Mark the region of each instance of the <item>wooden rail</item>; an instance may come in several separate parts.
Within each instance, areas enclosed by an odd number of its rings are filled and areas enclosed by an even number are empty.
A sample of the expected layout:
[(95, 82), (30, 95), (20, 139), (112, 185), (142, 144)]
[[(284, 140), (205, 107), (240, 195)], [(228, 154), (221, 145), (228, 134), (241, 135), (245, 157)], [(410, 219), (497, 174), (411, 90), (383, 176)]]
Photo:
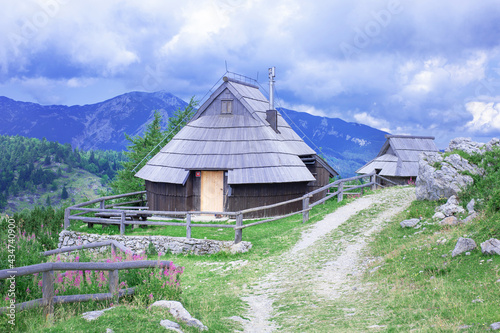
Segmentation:
[[(117, 262), (112, 263), (94, 262), (71, 262), (67, 263), (59, 262), (52, 262), (20, 267), (11, 269), (0, 270), (0, 279), (7, 279), (14, 281), (15, 277), (23, 276), (38, 273), (42, 273), (42, 298), (26, 302), (15, 304), (17, 310), (29, 309), (41, 306), (45, 307), (45, 315), (52, 315), (54, 311), (54, 304), (58, 304), (78, 302), (93, 300), (115, 300), (116, 303), (120, 297), (134, 294), (134, 288), (127, 288), (119, 291), (119, 271), (126, 269), (137, 269), (159, 267), (165, 267), (169, 269), (173, 263), (169, 261), (145, 260), (139, 261)], [(68, 270), (86, 270), (109, 271), (109, 292), (105, 293), (55, 296), (54, 291), (54, 271), (66, 271)], [(2, 313), (10, 311), (11, 307), (2, 307), (0, 311)]]
[[(179, 226), (186, 227), (186, 237), (191, 239), (191, 227), (231, 228), (235, 229), (235, 243), (242, 241), (242, 230), (249, 227), (278, 220), (293, 215), (302, 213), (303, 217), (303, 223), (309, 220), (309, 211), (315, 206), (323, 203), (336, 196), (338, 201), (342, 201), (345, 194), (350, 194), (354, 190), (361, 189), (361, 196), (367, 187), (374, 189), (380, 185), (377, 181), (377, 177), (395, 185), (395, 183), (374, 173), (338, 180), (297, 198), (274, 204), (242, 210), (238, 212), (174, 211), (158, 211), (150, 210), (146, 207), (133, 207), (125, 206), (132, 203), (145, 202), (141, 200), (129, 201), (122, 203), (106, 205), (106, 201), (139, 195), (144, 195), (146, 191), (104, 197), (66, 208), (65, 213), (64, 229), (68, 228), (71, 220), (79, 220), (90, 224), (97, 223), (104, 225), (119, 225), (121, 235), (125, 234), (125, 225), (132, 225), (137, 226), (144, 225), (171, 226)], [(274, 208), (296, 202), (302, 201), (302, 210), (288, 214), (244, 225), (242, 215), (254, 212)], [(230, 225), (224, 224), (214, 224), (192, 223), (192, 216), (204, 214), (227, 216), (235, 218), (235, 224)], [(179, 216), (184, 218), (183, 222), (140, 221), (133, 218), (138, 216)], [(311, 204), (310, 200), (313, 195), (327, 190), (326, 197)], [(364, 178), (369, 178), (368, 182), (357, 185), (346, 185), (350, 182), (359, 181)], [(86, 217), (82, 214), (93, 213), (99, 215), (109, 215), (109, 218), (97, 217)], [(100, 208), (88, 208), (84, 207), (96, 203), (100, 203)], [(332, 188), (338, 188), (334, 193), (328, 193)]]

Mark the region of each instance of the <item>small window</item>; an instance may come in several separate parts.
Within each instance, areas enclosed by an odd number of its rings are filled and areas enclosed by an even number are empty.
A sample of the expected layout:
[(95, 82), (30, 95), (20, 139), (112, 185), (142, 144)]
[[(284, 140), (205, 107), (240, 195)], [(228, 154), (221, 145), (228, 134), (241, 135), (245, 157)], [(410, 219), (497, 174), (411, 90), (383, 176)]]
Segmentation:
[(222, 108), (221, 113), (224, 114), (232, 114), (233, 104), (233, 100), (222, 100), (221, 103)]

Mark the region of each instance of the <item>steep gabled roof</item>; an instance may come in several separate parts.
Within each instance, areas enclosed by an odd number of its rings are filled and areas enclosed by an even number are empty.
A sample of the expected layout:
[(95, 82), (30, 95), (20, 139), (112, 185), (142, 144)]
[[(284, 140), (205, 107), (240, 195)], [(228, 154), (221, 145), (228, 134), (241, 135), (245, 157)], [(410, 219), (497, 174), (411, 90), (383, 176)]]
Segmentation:
[[(228, 184), (265, 183), (308, 182), (316, 180), (299, 157), (306, 155), (315, 155), (314, 151), (297, 135), (278, 112), (278, 131), (273, 130), (265, 118), (269, 103), (256, 86), (226, 78), (222, 84), (200, 108), (190, 121), (175, 137), (136, 174), (137, 177), (156, 182), (184, 184), (191, 170), (228, 170)], [(220, 102), (228, 98), (234, 101), (233, 114), (221, 114)]]
[(386, 136), (387, 140), (382, 147), (377, 157), (355, 172), (361, 174), (367, 174), (380, 169), (379, 175), (383, 176), (410, 177), (416, 177), (418, 174), (418, 165), (419, 157), (422, 152), (434, 151), (438, 151), (434, 141), (434, 137), (422, 136), (387, 135)]

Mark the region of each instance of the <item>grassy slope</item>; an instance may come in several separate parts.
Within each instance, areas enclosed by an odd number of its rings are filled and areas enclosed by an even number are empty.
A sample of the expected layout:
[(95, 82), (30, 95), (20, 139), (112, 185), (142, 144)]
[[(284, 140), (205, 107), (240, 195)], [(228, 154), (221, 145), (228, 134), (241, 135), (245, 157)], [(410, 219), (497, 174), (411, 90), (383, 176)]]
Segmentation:
[[(36, 192), (21, 191), (17, 196), (10, 196), (7, 206), (4, 210), (5, 213), (10, 213), (20, 211), (24, 209), (31, 209), (38, 205), (44, 206), (48, 197), (50, 197), (51, 205), (56, 208), (75, 203), (94, 199), (100, 196), (100, 192), (108, 190), (102, 186), (99, 177), (83, 169), (75, 168), (70, 172), (68, 172), (68, 165), (61, 163), (53, 163), (45, 167), (55, 172), (60, 168), (62, 172), (62, 176), (54, 181), (57, 187), (55, 191), (51, 190), (49, 186), (45, 189), (38, 185)], [(69, 196), (66, 200), (61, 200), (61, 192), (64, 184), (66, 186)]]

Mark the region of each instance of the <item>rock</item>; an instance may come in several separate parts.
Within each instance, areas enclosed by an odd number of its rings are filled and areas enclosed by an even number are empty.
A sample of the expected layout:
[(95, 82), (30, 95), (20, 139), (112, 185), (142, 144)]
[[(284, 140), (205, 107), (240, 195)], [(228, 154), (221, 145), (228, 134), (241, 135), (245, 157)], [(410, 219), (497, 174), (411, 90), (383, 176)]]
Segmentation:
[(465, 224), (469, 223), (477, 217), (477, 213), (475, 212), (469, 215), (464, 219), (463, 218), (462, 223), (467, 223)]
[(416, 196), (418, 200), (438, 200), (441, 198), (447, 198), (458, 193), (474, 182), (471, 176), (462, 174), (465, 170), (473, 174), (479, 174), (482, 172), (480, 168), (470, 163), (457, 154), (453, 154), (444, 158), (439, 152), (424, 152), (420, 155), (418, 175), (416, 183)]
[(479, 299), (476, 299), (472, 300), (472, 303), (483, 303), (483, 300)]
[(112, 329), (108, 328), (106, 329), (106, 333), (114, 333), (114, 331)]
[(169, 320), (160, 320), (160, 325), (164, 327), (169, 330), (172, 330), (176, 332), (182, 333), (181, 327), (179, 324)]
[(89, 321), (95, 320), (104, 314), (104, 312), (110, 310), (114, 308), (115, 307), (111, 307), (106, 309), (101, 310), (86, 312), (82, 314), (82, 318), (87, 319), (85, 320)]
[(232, 254), (239, 253), (243, 253), (247, 252), (251, 249), (252, 245), (250, 242), (240, 242), (236, 244), (232, 244), (229, 249), (229, 252)]
[(471, 199), (471, 200), (467, 205), (466, 207), (470, 215), (471, 214), (475, 212), (474, 208), (475, 204), (475, 200), (473, 199)]
[(436, 212), (433, 216), (432, 218), (435, 219), (444, 219), (446, 216), (445, 217), (444, 213), (440, 212)]
[(474, 249), (477, 247), (476, 244), (473, 239), (460, 237), (458, 240), (454, 249), (452, 252), (452, 257), (454, 257), (460, 254)]
[(495, 322), (497, 323), (493, 323), (490, 325), (490, 329), (495, 330), (500, 330), (500, 322)]
[(460, 330), (468, 329), (474, 327), (471, 325), (462, 325), (457, 328)]
[(402, 228), (409, 227), (415, 227), (420, 221), (420, 219), (415, 218), (413, 219), (405, 220), (401, 222), (400, 223), (400, 224)]
[(486, 143), (485, 147), (485, 151), (492, 151), (493, 149), (493, 147), (500, 147), (500, 139), (498, 138), (493, 138), (487, 143)]
[(437, 212), (441, 212), (446, 216), (451, 216), (456, 214), (457, 213), (464, 213), (465, 211), (460, 205), (459, 207), (459, 202), (456, 196), (452, 195), (453, 196), (450, 196), (446, 203), (442, 205), (437, 207), (435, 210)]
[(206, 326), (202, 324), (202, 322), (197, 319), (192, 317), (188, 311), (184, 308), (180, 302), (174, 301), (161, 300), (153, 303), (151, 306), (157, 306), (165, 308), (169, 310), (173, 317), (184, 322), (189, 326), (195, 327), (201, 330), (209, 330)]
[(500, 255), (500, 242), (498, 239), (492, 238), (482, 243), (481, 244), (481, 250), (483, 254), (489, 254), (491, 255), (496, 254)]
[(457, 225), (458, 223), (458, 219), (454, 216), (451, 216), (447, 217), (438, 223), (441, 225)]
[(444, 151), (446, 152), (450, 152), (456, 150), (460, 150), (465, 152), (469, 154), (481, 154), (482, 152), (481, 148), (485, 145), (484, 144), (475, 142), (470, 139), (472, 138), (457, 137), (459, 138), (452, 139), (449, 144), (449, 147)]

